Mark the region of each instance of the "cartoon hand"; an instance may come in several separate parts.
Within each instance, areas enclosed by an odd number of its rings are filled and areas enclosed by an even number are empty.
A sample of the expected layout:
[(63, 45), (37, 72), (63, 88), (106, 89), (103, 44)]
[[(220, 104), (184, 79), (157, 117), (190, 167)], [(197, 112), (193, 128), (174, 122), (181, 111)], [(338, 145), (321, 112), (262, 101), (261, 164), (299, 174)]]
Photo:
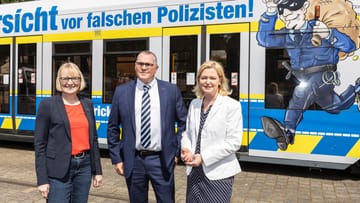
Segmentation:
[(279, 0), (262, 0), (262, 2), (266, 4), (267, 8), (267, 12), (268, 12), (272, 13), (277, 11), (277, 7)]
[(323, 38), (327, 38), (329, 35), (330, 31), (326, 25), (321, 21), (319, 21), (317, 20), (313, 28), (313, 36), (311, 40), (312, 44), (315, 46), (319, 46), (321, 45), (321, 41)]
[(329, 28), (326, 25), (326, 24), (321, 21), (316, 21), (314, 26), (313, 29), (313, 33), (320, 36), (322, 38), (327, 38), (329, 36), (330, 32)]

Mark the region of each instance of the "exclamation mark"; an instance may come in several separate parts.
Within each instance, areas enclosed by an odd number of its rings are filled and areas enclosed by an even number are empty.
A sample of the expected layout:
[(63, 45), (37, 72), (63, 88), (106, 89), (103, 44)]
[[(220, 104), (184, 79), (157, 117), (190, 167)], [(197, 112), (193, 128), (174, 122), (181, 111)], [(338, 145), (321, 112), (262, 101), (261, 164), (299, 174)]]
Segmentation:
[(253, 0), (249, 0), (249, 17), (253, 17)]

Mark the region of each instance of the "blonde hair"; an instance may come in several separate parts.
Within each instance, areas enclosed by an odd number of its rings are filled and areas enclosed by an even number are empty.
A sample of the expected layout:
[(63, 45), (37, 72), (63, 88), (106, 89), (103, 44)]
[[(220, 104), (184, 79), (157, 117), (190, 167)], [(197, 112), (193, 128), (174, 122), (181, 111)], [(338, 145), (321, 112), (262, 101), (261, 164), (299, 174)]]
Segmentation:
[(229, 87), (228, 82), (228, 80), (225, 75), (223, 68), (223, 66), (219, 63), (215, 61), (210, 60), (203, 63), (197, 73), (196, 80), (196, 84), (193, 90), (193, 91), (197, 97), (203, 97), (203, 93), (199, 85), (200, 77), (204, 70), (207, 69), (214, 69), (216, 72), (218, 76), (220, 81), (219, 88), (219, 94), (223, 96), (226, 96), (231, 94), (232, 92)]
[(71, 62), (67, 62), (67, 63), (62, 64), (59, 69), (57, 73), (56, 82), (56, 90), (60, 92), (64, 91), (62, 89), (62, 87), (60, 81), (60, 73), (64, 70), (66, 69), (73, 73), (75, 75), (81, 76), (79, 77), (81, 78), (80, 80), (81, 84), (80, 82), (79, 92), (83, 90), (86, 86), (86, 83), (83, 75), (80, 69), (76, 64)]

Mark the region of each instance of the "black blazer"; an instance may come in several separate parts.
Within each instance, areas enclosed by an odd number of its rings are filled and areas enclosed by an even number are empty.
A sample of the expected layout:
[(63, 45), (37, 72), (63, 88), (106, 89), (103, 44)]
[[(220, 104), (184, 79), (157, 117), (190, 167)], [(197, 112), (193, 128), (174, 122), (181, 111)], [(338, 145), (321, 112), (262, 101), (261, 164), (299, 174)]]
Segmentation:
[[(57, 95), (52, 97), (42, 100), (39, 106), (36, 118), (34, 146), (35, 146), (35, 163), (37, 179), (37, 185), (48, 184), (48, 177), (59, 178), (63, 178), (69, 170), (71, 158), (71, 152), (72, 148), (70, 130), (70, 125), (61, 95)], [(98, 175), (102, 174), (99, 149), (98, 144), (98, 140), (95, 121), (93, 104), (91, 100), (86, 98), (80, 98), (80, 101), (83, 108), (89, 124), (89, 130), (91, 165), (93, 175)]]

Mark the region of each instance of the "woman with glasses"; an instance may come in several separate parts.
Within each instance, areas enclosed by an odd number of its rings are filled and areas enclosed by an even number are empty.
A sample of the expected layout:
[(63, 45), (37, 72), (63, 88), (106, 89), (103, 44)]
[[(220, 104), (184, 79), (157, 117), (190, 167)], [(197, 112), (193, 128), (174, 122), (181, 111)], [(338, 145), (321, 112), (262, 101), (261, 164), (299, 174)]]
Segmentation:
[(40, 103), (36, 119), (34, 144), (35, 148), (35, 162), (38, 188), (41, 196), (45, 198), (50, 202), (66, 202), (87, 203), (89, 192), (92, 183), (94, 187), (99, 187), (102, 183), (102, 170), (100, 161), (100, 157), (93, 105), (90, 99), (78, 97), (78, 93), (85, 88), (86, 84), (82, 73), (77, 65), (73, 63), (65, 63), (59, 68), (56, 80), (56, 88), (61, 94), (45, 99)]

